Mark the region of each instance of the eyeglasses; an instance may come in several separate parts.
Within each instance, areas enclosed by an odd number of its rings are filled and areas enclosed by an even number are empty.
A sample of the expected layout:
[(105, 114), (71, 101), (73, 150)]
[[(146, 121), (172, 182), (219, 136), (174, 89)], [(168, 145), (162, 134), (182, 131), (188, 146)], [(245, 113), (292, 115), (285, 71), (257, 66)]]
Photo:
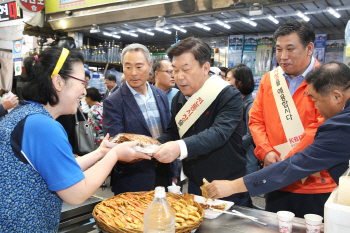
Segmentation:
[(156, 70), (160, 72), (165, 72), (169, 74), (170, 75), (172, 75), (174, 71), (172, 70)]
[(77, 78), (76, 77), (65, 74), (61, 74), (62, 76), (66, 76), (73, 79), (80, 81), (85, 85), (89, 84), (88, 83), (87, 81)]

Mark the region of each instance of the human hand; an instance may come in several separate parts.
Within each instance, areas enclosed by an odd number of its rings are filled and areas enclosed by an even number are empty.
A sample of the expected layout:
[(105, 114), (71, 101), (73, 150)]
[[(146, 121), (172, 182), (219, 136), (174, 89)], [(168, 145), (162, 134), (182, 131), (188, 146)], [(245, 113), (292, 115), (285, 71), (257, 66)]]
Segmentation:
[(8, 110), (14, 107), (15, 106), (16, 106), (18, 99), (19, 98), (15, 95), (14, 95), (10, 97), (8, 96), (7, 96), (3, 99), (1, 104), (2, 104), (5, 110)]
[(281, 161), (281, 159), (275, 151), (271, 151), (267, 153), (264, 159), (264, 162), (265, 166), (268, 166), (276, 162)]
[(121, 162), (132, 163), (140, 161), (144, 159), (151, 160), (151, 156), (141, 152), (135, 151), (132, 147), (137, 145), (139, 143), (135, 141), (131, 142), (126, 142), (119, 144), (112, 149), (111, 151), (112, 153), (116, 153), (118, 157), (118, 161)]
[(172, 182), (176, 184), (178, 183), (178, 179), (176, 177), (172, 177)]
[(107, 133), (107, 134), (102, 141), (102, 142), (98, 148), (97, 147), (96, 152), (100, 154), (101, 158), (102, 158), (112, 149), (106, 146), (104, 141), (109, 139), (109, 133)]
[(180, 152), (181, 153), (179, 144), (175, 141), (170, 141), (172, 142), (168, 142), (160, 146), (154, 151), (153, 156), (156, 159), (160, 162), (163, 163), (170, 163), (180, 156)]
[(209, 197), (214, 199), (226, 197), (231, 195), (235, 193), (233, 185), (233, 182), (228, 180), (214, 180), (214, 181), (210, 183), (205, 186)]

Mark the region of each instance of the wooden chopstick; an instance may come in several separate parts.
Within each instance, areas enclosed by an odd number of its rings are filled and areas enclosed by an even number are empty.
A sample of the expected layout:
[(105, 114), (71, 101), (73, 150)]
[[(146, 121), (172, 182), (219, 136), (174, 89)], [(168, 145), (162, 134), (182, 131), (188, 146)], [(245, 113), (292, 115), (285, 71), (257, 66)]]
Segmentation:
[(211, 208), (209, 208), (209, 209), (214, 211), (223, 213), (237, 216), (245, 218), (252, 220), (257, 220), (258, 218), (252, 216), (248, 216), (243, 214), (239, 214), (231, 212), (219, 210)]

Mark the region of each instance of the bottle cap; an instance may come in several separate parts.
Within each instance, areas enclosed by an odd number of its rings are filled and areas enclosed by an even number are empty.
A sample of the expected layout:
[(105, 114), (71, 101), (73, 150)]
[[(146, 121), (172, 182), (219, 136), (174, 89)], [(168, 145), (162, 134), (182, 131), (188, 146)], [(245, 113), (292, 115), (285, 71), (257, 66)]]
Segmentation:
[(155, 198), (164, 198), (166, 196), (165, 189), (164, 187), (160, 186), (159, 186), (155, 188)]

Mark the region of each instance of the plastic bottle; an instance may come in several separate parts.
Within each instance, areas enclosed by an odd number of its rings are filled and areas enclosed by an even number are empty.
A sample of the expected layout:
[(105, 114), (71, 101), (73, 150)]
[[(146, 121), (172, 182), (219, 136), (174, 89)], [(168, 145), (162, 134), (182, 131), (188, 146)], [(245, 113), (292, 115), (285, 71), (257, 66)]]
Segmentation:
[(339, 183), (338, 200), (338, 204), (350, 206), (350, 159), (349, 162), (349, 167), (345, 173), (339, 178)]
[(166, 197), (165, 188), (160, 186), (155, 188), (155, 197), (144, 213), (144, 222), (143, 226), (144, 228), (144, 233), (175, 233), (175, 212), (165, 198)]

